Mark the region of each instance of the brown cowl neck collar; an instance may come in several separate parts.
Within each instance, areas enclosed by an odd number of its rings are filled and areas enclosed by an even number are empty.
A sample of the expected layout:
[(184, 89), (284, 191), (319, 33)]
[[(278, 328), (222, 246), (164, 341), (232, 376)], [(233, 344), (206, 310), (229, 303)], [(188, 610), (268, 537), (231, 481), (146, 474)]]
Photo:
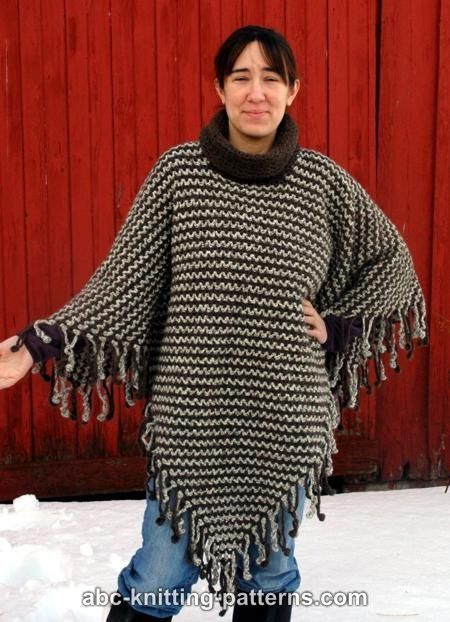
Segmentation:
[(242, 181), (257, 181), (274, 180), (287, 171), (294, 160), (295, 153), (299, 147), (298, 142), (298, 129), (296, 124), (286, 112), (279, 125), (274, 142), (270, 150), (264, 154), (250, 154), (237, 149), (228, 141), (228, 119), (225, 108), (223, 108), (216, 112), (209, 123), (201, 129), (199, 140), (203, 153), (209, 160), (212, 166), (225, 175), (234, 179)]

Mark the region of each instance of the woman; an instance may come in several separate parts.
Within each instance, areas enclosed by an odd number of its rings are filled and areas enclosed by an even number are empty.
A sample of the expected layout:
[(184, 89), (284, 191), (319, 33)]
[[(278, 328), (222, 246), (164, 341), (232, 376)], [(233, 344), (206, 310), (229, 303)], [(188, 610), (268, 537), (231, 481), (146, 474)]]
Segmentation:
[[(286, 111), (298, 94), (299, 84), (292, 51), (285, 39), (271, 29), (249, 26), (235, 31), (221, 46), (215, 60), (217, 92), (223, 106), (202, 130), (198, 140), (176, 145), (162, 154), (145, 180), (109, 254), (80, 293), (50, 317), (36, 322), (0, 345), (0, 387), (10, 386), (28, 372), (34, 360), (43, 377), (51, 381), (51, 399), (65, 416), (76, 417), (75, 387), (83, 400), (82, 421), (88, 421), (94, 386), (103, 402), (100, 420), (112, 417), (111, 382), (123, 382), (128, 405), (138, 396), (147, 398), (140, 440), (148, 458), (147, 504), (142, 528), (143, 544), (119, 575), (118, 588), (124, 599), (111, 608), (108, 620), (170, 620), (182, 607), (167, 600), (157, 604), (126, 603), (133, 591), (153, 593), (159, 588), (188, 593), (199, 576), (207, 579), (210, 592), (218, 582), (223, 615), (226, 593), (256, 590), (286, 594), (299, 588), (300, 574), (292, 551), (306, 500), (311, 501), (308, 516), (326, 517), (320, 510), (320, 493), (332, 471), (332, 454), (336, 452), (333, 431), (339, 422), (339, 406), (357, 408), (359, 386), (369, 387), (368, 360), (373, 358), (378, 383), (385, 378), (381, 352), (390, 351), (390, 365), (397, 369), (397, 344), (413, 353), (413, 337), (426, 344), (425, 303), (409, 251), (399, 232), (351, 175), (327, 156), (299, 146), (297, 127)], [(280, 598), (277, 604), (235, 605), (233, 620), (290, 620), (291, 604)], [(51, 375), (46, 373), (45, 360), (56, 356)]]

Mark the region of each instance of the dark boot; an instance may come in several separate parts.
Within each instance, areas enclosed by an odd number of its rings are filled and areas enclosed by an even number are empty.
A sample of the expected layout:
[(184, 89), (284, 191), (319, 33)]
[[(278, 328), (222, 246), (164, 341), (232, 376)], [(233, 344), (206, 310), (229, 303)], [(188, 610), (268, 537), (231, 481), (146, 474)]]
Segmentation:
[(144, 614), (133, 609), (127, 601), (121, 600), (119, 604), (112, 604), (106, 622), (172, 622), (172, 617), (161, 618), (150, 615)]
[[(287, 593), (283, 593), (282, 602), (274, 604), (251, 604), (250, 598), (248, 604), (236, 604), (234, 607), (232, 622), (290, 622), (291, 616), (292, 605), (288, 603)], [(238, 593), (242, 593), (240, 590)]]

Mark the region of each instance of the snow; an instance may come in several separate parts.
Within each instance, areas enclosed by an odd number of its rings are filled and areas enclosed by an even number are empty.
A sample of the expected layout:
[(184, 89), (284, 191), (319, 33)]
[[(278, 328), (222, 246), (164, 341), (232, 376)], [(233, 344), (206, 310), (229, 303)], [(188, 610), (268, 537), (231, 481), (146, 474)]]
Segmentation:
[[(295, 552), (302, 578), (299, 592), (311, 591), (316, 600), (322, 592), (366, 591), (368, 596), (368, 606), (295, 606), (292, 615), (292, 622), (353, 622), (377, 621), (428, 622), (450, 620), (450, 493), (444, 494), (444, 486), (414, 489), (349, 493), (322, 497), (322, 509), (327, 515), (324, 522), (304, 517), (296, 542)], [(0, 505), (0, 586), (3, 597), (0, 601), (0, 618), (2, 622), (105, 622), (108, 606), (82, 606), (81, 593), (99, 588), (105, 592), (117, 591), (116, 576), (141, 544), (141, 524), (146, 500), (78, 502), (44, 502), (31, 494), (16, 498), (12, 504)], [(175, 618), (179, 622), (209, 622), (220, 619), (231, 622), (232, 609), (222, 618), (218, 617), (219, 604), (212, 609), (185, 606)], [(207, 591), (206, 580), (200, 580), (193, 589), (200, 593)]]

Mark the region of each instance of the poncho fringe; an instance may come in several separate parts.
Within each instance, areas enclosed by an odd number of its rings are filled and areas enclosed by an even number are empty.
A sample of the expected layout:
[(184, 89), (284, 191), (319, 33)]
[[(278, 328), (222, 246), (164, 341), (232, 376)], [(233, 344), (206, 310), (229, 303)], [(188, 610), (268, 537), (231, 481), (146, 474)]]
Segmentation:
[[(398, 359), (398, 348), (405, 349), (408, 360), (413, 357), (415, 342), (416, 337), (418, 346), (428, 345), (429, 340), (426, 322), (426, 310), (423, 298), (419, 296), (408, 308), (400, 309), (387, 318), (363, 318), (363, 332), (361, 337), (357, 337), (348, 349), (357, 353), (352, 359), (358, 362), (351, 364), (348, 352), (327, 353), (327, 366), (330, 382), (330, 387), (333, 393), (338, 396), (341, 409), (346, 408), (359, 411), (359, 389), (365, 387), (367, 394), (371, 394), (374, 386), (379, 387), (387, 378), (382, 357), (384, 352), (389, 352), (389, 366), (398, 374), (401, 370)], [(375, 374), (375, 381), (371, 383), (369, 361), (373, 359), (373, 367)]]
[[(125, 403), (128, 407), (134, 406), (137, 400), (148, 395), (148, 382), (147, 349), (139, 345), (126, 342), (122, 343), (95, 336), (88, 332), (69, 328), (51, 319), (34, 321), (33, 325), (37, 335), (45, 342), (51, 341), (38, 324), (58, 324), (64, 336), (63, 357), (53, 362), (52, 371), (48, 374), (46, 362), (35, 364), (32, 371), (51, 384), (49, 400), (51, 405), (60, 407), (62, 416), (76, 420), (77, 412), (74, 391), (78, 391), (83, 401), (81, 420), (85, 424), (91, 418), (93, 389), (97, 392), (102, 404), (102, 410), (97, 416), (98, 421), (111, 420), (115, 411), (112, 389), (113, 384), (123, 384)], [(398, 310), (387, 318), (363, 318), (363, 334), (354, 339), (345, 352), (327, 353), (327, 366), (331, 391), (339, 397), (341, 408), (359, 410), (359, 391), (363, 386), (368, 394), (372, 393), (373, 386), (377, 387), (387, 378), (382, 356), (384, 352), (389, 352), (389, 365), (397, 374), (401, 371), (398, 360), (398, 348), (404, 349), (409, 360), (413, 355), (416, 337), (418, 346), (427, 345), (429, 341), (426, 323), (426, 310), (424, 300), (419, 294), (417, 301), (413, 301), (409, 307)], [(78, 345), (77, 356), (87, 364), (87, 377), (99, 377), (94, 385), (72, 376), (75, 364), (75, 349)], [(369, 360), (373, 360), (375, 383), (370, 382)], [(350, 364), (348, 350), (356, 352), (357, 364)], [(22, 346), (20, 338), (13, 349), (18, 349)]]
[[(148, 382), (147, 349), (138, 344), (122, 343), (95, 336), (88, 332), (69, 328), (51, 319), (34, 321), (33, 326), (37, 335), (47, 343), (51, 340), (40, 327), (40, 323), (58, 325), (63, 334), (64, 344), (62, 348), (63, 356), (59, 359), (36, 363), (31, 371), (35, 374), (39, 373), (42, 378), (51, 384), (49, 401), (52, 406), (58, 406), (62, 416), (74, 420), (78, 419), (76, 392), (81, 396), (82, 405), (81, 422), (86, 423), (91, 419), (93, 395), (95, 391), (102, 402), (102, 410), (97, 416), (98, 421), (112, 420), (115, 410), (113, 391), (113, 384), (123, 385), (125, 405), (132, 408), (144, 395)], [(96, 384), (83, 381), (83, 379), (73, 375), (75, 364), (75, 347), (79, 347), (76, 355), (79, 359), (86, 362), (86, 378), (98, 377)], [(52, 364), (50, 374), (47, 369), (47, 362)], [(21, 347), (20, 339), (14, 347)]]
[[(253, 542), (259, 552), (255, 562), (263, 567), (268, 565), (271, 552), (281, 550), (286, 557), (291, 553), (286, 543), (284, 513), (285, 509), (292, 518), (292, 528), (288, 535), (296, 538), (301, 521), (296, 512), (299, 503), (298, 484), (304, 487), (306, 496), (311, 502), (307, 515), (310, 519), (316, 511), (320, 520), (324, 520), (325, 516), (320, 510), (320, 499), (321, 489), (328, 494), (336, 494), (329, 486), (325, 473), (325, 465), (314, 465), (294, 484), (288, 489), (277, 504), (268, 512), (261, 514), (258, 522), (249, 529), (243, 532), (241, 540), (225, 558), (219, 558), (214, 542), (208, 536), (208, 527), (195, 511), (195, 509), (174, 481), (169, 471), (165, 469), (161, 461), (156, 459), (153, 450), (156, 444), (155, 420), (145, 422), (141, 441), (150, 456), (147, 467), (149, 494), (150, 499), (158, 500), (159, 516), (155, 522), (161, 526), (167, 518), (172, 530), (172, 542), (176, 543), (186, 530), (184, 513), (190, 509), (189, 532), (187, 553), (191, 562), (200, 568), (200, 578), (207, 580), (209, 592), (215, 594), (222, 608), (219, 613), (220, 617), (226, 614), (228, 606), (226, 595), (235, 593), (234, 579), (239, 555), (242, 559), (243, 580), (251, 580), (249, 549)], [(220, 587), (217, 591), (214, 587), (218, 582)], [(175, 496), (170, 494), (174, 488)], [(150, 490), (150, 483), (154, 484)]]

